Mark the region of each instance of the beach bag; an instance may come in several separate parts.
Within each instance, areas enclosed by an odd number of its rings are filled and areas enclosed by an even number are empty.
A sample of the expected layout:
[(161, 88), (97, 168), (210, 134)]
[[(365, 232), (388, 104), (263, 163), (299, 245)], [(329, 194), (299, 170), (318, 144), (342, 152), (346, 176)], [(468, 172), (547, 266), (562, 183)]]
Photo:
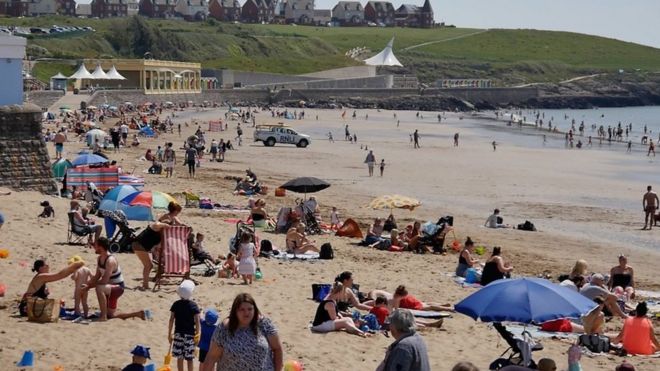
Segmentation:
[(324, 243), (321, 247), (319, 255), (319, 259), (330, 260), (334, 258), (334, 253), (332, 247), (330, 243)]
[(56, 304), (55, 299), (45, 299), (35, 297), (27, 299), (27, 311), (28, 321), (42, 323), (57, 322), (59, 319), (59, 306)]
[(468, 284), (472, 284), (480, 282), (479, 281), (479, 276), (477, 270), (473, 268), (468, 268), (466, 271), (465, 280), (464, 282)]
[(588, 335), (584, 334), (579, 336), (579, 345), (586, 347), (590, 351), (594, 353), (608, 353), (610, 350), (610, 338), (596, 334)]
[(518, 230), (531, 231), (536, 231), (534, 224), (529, 221), (525, 221), (525, 223), (521, 224), (518, 225)]
[(330, 293), (332, 286), (333, 285), (327, 284), (312, 284), (312, 299), (318, 302), (320, 302)]
[(275, 189), (275, 196), (278, 197), (284, 197), (286, 194), (286, 190), (283, 188), (278, 187), (278, 188)]
[(271, 241), (263, 239), (260, 243), (260, 255), (266, 256), (270, 256), (273, 252), (273, 249)]

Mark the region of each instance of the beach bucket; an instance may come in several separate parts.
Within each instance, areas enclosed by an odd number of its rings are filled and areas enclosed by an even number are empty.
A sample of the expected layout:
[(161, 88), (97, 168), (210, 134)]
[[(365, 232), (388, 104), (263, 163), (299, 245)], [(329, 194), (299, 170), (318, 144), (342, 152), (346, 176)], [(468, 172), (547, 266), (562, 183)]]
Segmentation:
[(471, 284), (473, 283), (477, 283), (478, 279), (478, 274), (475, 268), (469, 268), (466, 270), (465, 283)]
[(156, 368), (154, 363), (151, 363), (144, 366), (144, 371), (156, 371)]
[(286, 194), (286, 190), (283, 188), (279, 188), (279, 187), (275, 189), (275, 196), (278, 197), (284, 197)]
[(53, 371), (63, 371), (65, 370), (63, 366), (59, 365), (55, 366), (54, 365)]
[(0, 297), (3, 297), (5, 295), (6, 291), (6, 286), (4, 284), (0, 284)]
[(165, 355), (164, 360), (164, 364), (165, 366), (169, 366), (171, 362), (172, 356), (171, 352), (169, 352)]
[(34, 367), (34, 353), (30, 350), (26, 350), (28, 351), (25, 351), (21, 359), (16, 365), (17, 367), (21, 368), (30, 367)]
[(459, 252), (461, 248), (461, 244), (458, 240), (454, 240), (451, 245), (451, 248), (455, 251)]
[(5, 259), (9, 257), (9, 250), (7, 249), (0, 249), (0, 258)]

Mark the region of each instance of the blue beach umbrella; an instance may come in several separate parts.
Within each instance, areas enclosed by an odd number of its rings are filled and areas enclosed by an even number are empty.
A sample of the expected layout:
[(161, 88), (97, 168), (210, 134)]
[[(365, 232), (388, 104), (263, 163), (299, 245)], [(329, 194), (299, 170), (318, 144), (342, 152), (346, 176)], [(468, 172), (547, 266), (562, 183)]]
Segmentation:
[(90, 154), (86, 153), (79, 156), (72, 161), (72, 165), (75, 167), (84, 165), (99, 164), (109, 162), (109, 160), (101, 156), (94, 154)]
[(105, 195), (99, 206), (99, 210), (108, 211), (114, 211), (119, 210), (123, 211), (128, 220), (141, 221), (149, 221), (153, 220), (152, 210), (150, 207), (138, 206), (131, 206), (121, 202), (120, 201), (130, 195), (138, 192), (138, 190), (132, 186), (128, 185), (120, 185), (109, 190)]
[(544, 279), (536, 278), (520, 278), (518, 279), (504, 279), (495, 281), (470, 295), (455, 306), (455, 311), (469, 316), (476, 320), (479, 319), (484, 322), (502, 322), (539, 323), (562, 318), (578, 318), (594, 309), (598, 304), (575, 291)]

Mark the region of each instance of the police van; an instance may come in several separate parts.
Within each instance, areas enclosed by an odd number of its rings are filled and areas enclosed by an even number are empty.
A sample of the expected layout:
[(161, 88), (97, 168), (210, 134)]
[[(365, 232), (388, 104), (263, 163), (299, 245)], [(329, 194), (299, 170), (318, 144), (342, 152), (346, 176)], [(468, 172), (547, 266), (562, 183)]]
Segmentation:
[(309, 135), (299, 133), (290, 127), (282, 123), (270, 124), (257, 125), (254, 134), (254, 141), (257, 142), (261, 141), (266, 146), (273, 146), (277, 143), (288, 144), (293, 144), (298, 147), (305, 148), (311, 143), (311, 139)]

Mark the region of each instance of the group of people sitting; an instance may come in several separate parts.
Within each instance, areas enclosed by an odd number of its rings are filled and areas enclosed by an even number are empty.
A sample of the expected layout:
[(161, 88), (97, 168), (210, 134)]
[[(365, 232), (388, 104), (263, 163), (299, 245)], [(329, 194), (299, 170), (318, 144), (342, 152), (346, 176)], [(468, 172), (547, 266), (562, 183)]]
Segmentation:
[[(467, 283), (480, 283), (483, 287), (494, 281), (501, 279), (510, 277), (514, 267), (502, 257), (502, 251), (501, 247), (494, 247), (490, 257), (482, 264), (475, 256), (475, 245), (473, 240), (468, 236), (463, 247), (459, 254), (458, 263), (455, 272), (456, 276), (466, 278)], [(469, 275), (474, 277), (467, 277)]]
[(376, 218), (368, 230), (365, 238), (362, 242), (363, 245), (383, 250), (394, 251), (409, 251), (421, 253), (440, 253), (444, 252), (444, 242), (446, 234), (452, 231), (453, 228), (446, 218), (442, 218), (436, 223), (427, 223), (428, 230), (423, 230), (423, 226), (419, 221), (415, 221), (412, 225), (407, 225), (403, 231), (399, 231), (394, 217), (391, 213), (387, 219)]

